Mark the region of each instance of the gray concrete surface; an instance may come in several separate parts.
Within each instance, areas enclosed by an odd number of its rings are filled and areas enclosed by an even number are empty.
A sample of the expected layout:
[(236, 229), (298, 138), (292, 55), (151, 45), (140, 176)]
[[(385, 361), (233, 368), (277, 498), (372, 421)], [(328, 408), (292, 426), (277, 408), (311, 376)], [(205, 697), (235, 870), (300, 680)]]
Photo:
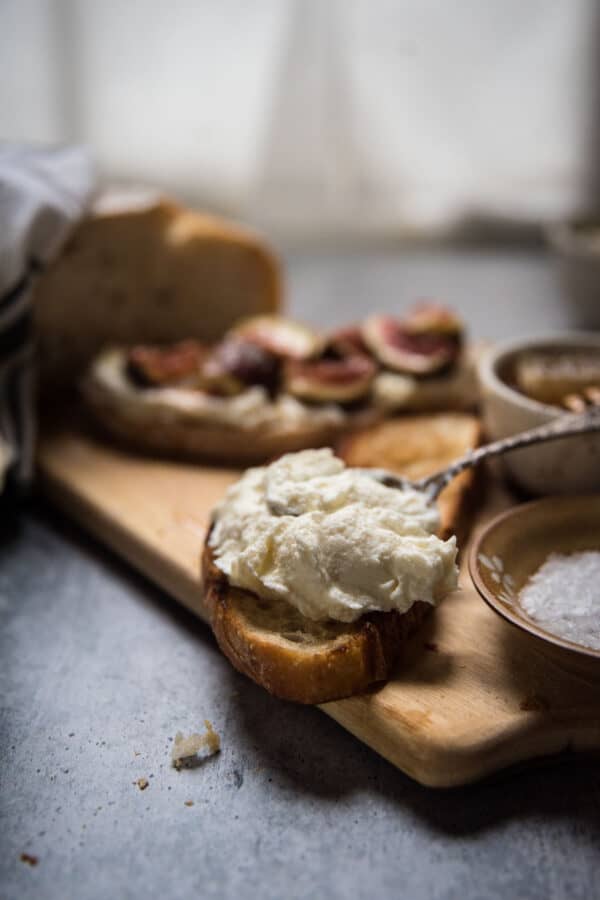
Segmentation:
[[(2, 704), (0, 726), (0, 896), (1, 900), (133, 898), (224, 898), (393, 897), (474, 900), (596, 898), (600, 857), (600, 774), (597, 763), (572, 757), (463, 789), (441, 792), (419, 787), (316, 710), (279, 702), (233, 671), (219, 653), (207, 629), (152, 586), (37, 500), (17, 521), (2, 520), (0, 542), (0, 678)], [(418, 294), (453, 300), (472, 321), (474, 334), (494, 337), (567, 325), (569, 321), (543, 255), (486, 252), (422, 251), (397, 258), (389, 254), (294, 255), (289, 262), (294, 312), (328, 324), (372, 308), (397, 308)], [(222, 736), (222, 753), (193, 770), (176, 772), (169, 765), (170, 746), (176, 731), (197, 729), (208, 716)], [(23, 852), (39, 859), (33, 867), (19, 860)], [(133, 783), (142, 776), (150, 782), (143, 792)]]

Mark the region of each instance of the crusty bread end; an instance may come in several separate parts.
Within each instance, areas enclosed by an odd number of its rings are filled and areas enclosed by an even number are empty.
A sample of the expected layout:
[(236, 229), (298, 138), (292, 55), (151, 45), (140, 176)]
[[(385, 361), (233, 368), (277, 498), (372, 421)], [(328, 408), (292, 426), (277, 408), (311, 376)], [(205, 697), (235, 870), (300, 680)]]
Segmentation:
[(167, 343), (185, 336), (214, 341), (241, 317), (278, 311), (281, 298), (281, 278), (278, 260), (264, 240), (241, 226), (217, 217), (193, 211), (154, 194), (141, 198), (126, 192), (111, 202), (106, 196), (75, 231), (58, 259), (40, 277), (35, 288), (34, 305), (42, 388), (70, 388), (96, 353), (106, 344)]

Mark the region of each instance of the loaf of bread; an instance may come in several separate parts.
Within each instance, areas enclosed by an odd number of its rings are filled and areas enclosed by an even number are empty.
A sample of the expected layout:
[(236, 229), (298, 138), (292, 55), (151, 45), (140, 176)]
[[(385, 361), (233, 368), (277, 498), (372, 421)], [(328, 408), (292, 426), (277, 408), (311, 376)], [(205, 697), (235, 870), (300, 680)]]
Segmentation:
[(71, 385), (92, 357), (107, 343), (170, 342), (184, 336), (212, 340), (218, 337), (240, 317), (277, 311), (280, 301), (280, 271), (274, 252), (256, 235), (235, 223), (186, 209), (153, 193), (134, 194), (109, 192), (100, 198), (89, 216), (81, 223), (58, 259), (40, 277), (35, 294), (35, 313), (43, 384)]

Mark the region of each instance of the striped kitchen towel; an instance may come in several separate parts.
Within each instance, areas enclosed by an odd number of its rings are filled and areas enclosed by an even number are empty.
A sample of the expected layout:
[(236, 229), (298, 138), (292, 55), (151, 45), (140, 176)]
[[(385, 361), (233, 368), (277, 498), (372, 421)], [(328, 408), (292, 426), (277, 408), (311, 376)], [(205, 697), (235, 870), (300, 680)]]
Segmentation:
[(71, 230), (83, 214), (92, 195), (95, 179), (91, 160), (86, 150), (80, 147), (51, 148), (40, 146), (0, 143), (0, 493), (4, 487), (19, 493), (28, 487), (32, 478), (35, 436), (34, 407), (34, 377), (35, 337), (33, 330), (31, 301), (36, 279), (45, 266), (55, 258)]

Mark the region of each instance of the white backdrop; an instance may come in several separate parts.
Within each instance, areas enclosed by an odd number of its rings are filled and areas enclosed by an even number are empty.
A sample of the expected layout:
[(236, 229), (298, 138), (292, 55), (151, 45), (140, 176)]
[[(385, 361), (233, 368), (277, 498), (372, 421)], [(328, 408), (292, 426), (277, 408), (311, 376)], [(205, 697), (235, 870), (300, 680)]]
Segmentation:
[(395, 232), (409, 228), (442, 227), (468, 217), (488, 216), (529, 222), (558, 217), (583, 203), (594, 94), (598, 3), (589, 0), (274, 0), (0, 0), (0, 137), (51, 141), (82, 140), (92, 145), (102, 170), (112, 177), (157, 183), (188, 198), (293, 234), (364, 231)]

